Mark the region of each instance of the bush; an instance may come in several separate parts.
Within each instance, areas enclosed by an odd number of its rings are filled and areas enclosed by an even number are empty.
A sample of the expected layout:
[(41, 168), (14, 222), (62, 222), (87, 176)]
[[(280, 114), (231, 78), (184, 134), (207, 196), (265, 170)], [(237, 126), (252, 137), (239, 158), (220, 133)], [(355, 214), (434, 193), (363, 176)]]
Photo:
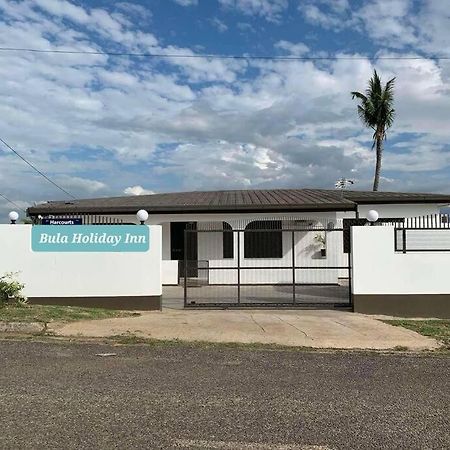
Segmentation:
[(24, 285), (15, 279), (16, 273), (11, 272), (7, 273), (0, 277), (0, 306), (10, 305), (19, 306), (23, 306), (27, 304), (27, 299), (22, 292)]

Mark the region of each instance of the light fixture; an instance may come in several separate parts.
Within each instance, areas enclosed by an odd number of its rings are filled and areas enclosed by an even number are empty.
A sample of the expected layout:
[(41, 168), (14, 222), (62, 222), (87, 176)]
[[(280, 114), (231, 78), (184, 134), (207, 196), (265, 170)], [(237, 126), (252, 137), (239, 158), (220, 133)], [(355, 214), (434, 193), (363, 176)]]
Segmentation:
[(379, 217), (379, 213), (375, 210), (369, 210), (366, 215), (366, 219), (370, 222), (370, 225), (372, 225), (377, 221)]
[(138, 211), (136, 215), (137, 219), (140, 221), (141, 225), (144, 225), (146, 220), (148, 219), (149, 215), (147, 211), (143, 209), (142, 209)]
[(19, 217), (19, 214), (15, 211), (11, 211), (8, 216), (11, 222), (11, 224), (15, 224)]

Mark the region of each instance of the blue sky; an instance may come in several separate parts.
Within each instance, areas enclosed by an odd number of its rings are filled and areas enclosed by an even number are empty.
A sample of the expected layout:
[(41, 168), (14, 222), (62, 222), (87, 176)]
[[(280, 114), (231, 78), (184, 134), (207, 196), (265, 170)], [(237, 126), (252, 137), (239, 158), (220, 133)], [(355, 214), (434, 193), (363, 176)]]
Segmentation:
[[(370, 189), (374, 164), (370, 132), (360, 124), (350, 90), (363, 90), (375, 67), (385, 81), (396, 75), (396, 120), (386, 143), (381, 189), (389, 190), (450, 192), (449, 168), (450, 164), (450, 61), (435, 59), (413, 60), (386, 60), (379, 57), (450, 56), (444, 54), (450, 46), (449, 16), (445, 3), (439, 0), (333, 0), (162, 0), (136, 1), (0, 0), (0, 47), (187, 54), (213, 54), (363, 57), (359, 60), (301, 61), (264, 61), (166, 58), (160, 59), (5, 52), (0, 54), (0, 136), (78, 198), (187, 190), (283, 187), (311, 187), (332, 188), (337, 177), (355, 178), (357, 189)], [(0, 152), (0, 191), (24, 208), (34, 202), (64, 198), (64, 194), (42, 179), (4, 147)], [(0, 215), (5, 216), (12, 207), (0, 198)]]

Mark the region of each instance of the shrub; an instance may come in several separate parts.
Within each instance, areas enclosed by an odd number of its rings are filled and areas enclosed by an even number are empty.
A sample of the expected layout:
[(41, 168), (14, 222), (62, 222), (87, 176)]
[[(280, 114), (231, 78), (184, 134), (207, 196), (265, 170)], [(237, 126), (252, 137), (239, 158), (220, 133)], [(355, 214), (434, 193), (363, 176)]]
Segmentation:
[(19, 306), (23, 306), (27, 304), (27, 298), (23, 295), (22, 291), (25, 285), (14, 278), (18, 273), (9, 272), (0, 277), (0, 306), (10, 305)]

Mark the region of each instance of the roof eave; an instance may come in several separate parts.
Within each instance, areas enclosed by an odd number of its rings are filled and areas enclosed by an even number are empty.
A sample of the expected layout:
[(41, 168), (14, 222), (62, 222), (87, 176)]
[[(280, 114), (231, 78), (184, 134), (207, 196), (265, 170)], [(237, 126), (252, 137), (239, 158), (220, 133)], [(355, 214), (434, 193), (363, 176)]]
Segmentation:
[(305, 205), (303, 206), (287, 205), (273, 206), (275, 205), (243, 206), (200, 207), (192, 206), (161, 207), (161, 208), (142, 205), (132, 207), (128, 206), (120, 207), (94, 207), (90, 206), (71, 208), (64, 205), (60, 207), (49, 207), (45, 205), (42, 207), (37, 206), (28, 208), (27, 213), (29, 216), (63, 214), (105, 214), (112, 215), (135, 214), (139, 209), (144, 208), (151, 214), (186, 214), (190, 213), (209, 214), (232, 213), (285, 212), (323, 212), (356, 211), (356, 204), (352, 202), (342, 204)]

